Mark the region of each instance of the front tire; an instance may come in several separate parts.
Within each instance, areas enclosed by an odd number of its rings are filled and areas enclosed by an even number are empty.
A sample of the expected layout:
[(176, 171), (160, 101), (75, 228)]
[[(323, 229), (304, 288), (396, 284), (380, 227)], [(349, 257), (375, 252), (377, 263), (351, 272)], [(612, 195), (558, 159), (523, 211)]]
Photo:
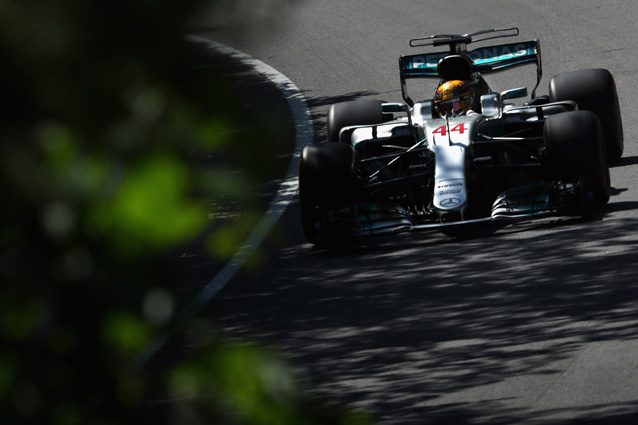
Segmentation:
[(582, 183), (584, 190), (584, 205), (586, 209), (596, 209), (604, 207), (609, 202), (610, 192), (610, 180), (606, 152), (602, 139), (602, 131), (600, 122), (596, 115), (589, 111), (568, 112), (548, 117), (544, 124), (545, 154), (545, 164), (550, 178), (565, 181), (578, 181)]
[(334, 223), (326, 220), (326, 216), (329, 211), (337, 209), (355, 201), (357, 192), (356, 180), (352, 172), (353, 150), (349, 145), (333, 143), (323, 143), (318, 145), (309, 145), (304, 148), (300, 161), (299, 176), (299, 196), (302, 228), (308, 241), (316, 245), (327, 247), (346, 241), (351, 237), (352, 229), (348, 227), (348, 223)]

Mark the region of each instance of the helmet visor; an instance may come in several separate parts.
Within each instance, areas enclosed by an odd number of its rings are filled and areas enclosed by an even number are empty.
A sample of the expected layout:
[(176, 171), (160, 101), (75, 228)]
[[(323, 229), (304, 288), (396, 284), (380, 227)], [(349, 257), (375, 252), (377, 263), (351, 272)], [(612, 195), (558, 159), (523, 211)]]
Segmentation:
[(445, 116), (455, 116), (463, 114), (470, 110), (472, 106), (473, 102), (473, 96), (464, 96), (462, 97), (457, 97), (447, 100), (438, 101), (435, 105), (436, 109), (440, 115)]

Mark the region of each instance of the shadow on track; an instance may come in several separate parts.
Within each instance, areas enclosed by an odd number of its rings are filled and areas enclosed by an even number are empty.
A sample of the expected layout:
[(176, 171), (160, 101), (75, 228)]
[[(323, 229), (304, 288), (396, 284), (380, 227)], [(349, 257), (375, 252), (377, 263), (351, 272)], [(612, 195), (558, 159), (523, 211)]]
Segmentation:
[(308, 97), (308, 90), (304, 93), (307, 97), (308, 106), (312, 108), (319, 107), (328, 107), (336, 103), (351, 101), (366, 97), (375, 96), (379, 95), (379, 92), (371, 91), (365, 91), (351, 92), (351, 93), (334, 96), (314, 97)]
[(610, 168), (624, 167), (626, 166), (637, 165), (638, 163), (638, 156), (630, 156), (628, 157), (623, 157), (619, 162), (612, 164), (610, 164)]
[[(516, 402), (486, 403), (490, 388), (508, 380), (524, 380), (556, 374), (586, 343), (638, 339), (638, 290), (635, 248), (638, 242), (638, 219), (600, 221), (594, 219), (511, 226), (489, 237), (458, 241), (435, 233), (387, 238), (341, 255), (330, 255), (304, 245), (287, 249), (274, 267), (287, 272), (225, 293), (215, 304), (216, 314), (232, 336), (258, 340), (283, 350), (295, 363), (307, 368), (310, 383), (319, 396), (371, 410), (385, 423), (422, 423), (424, 418), (445, 413), (469, 412), (465, 421), (447, 422), (444, 415), (438, 423), (511, 423), (515, 416), (522, 423), (533, 415), (521, 416)], [(477, 392), (480, 403), (460, 402), (468, 393)], [(512, 390), (511, 398), (525, 400), (525, 390)]]
[[(486, 421), (481, 419), (481, 412), (469, 409), (459, 405), (449, 405), (431, 412), (426, 423), (433, 425), (508, 425), (526, 422), (549, 425), (633, 425), (638, 423), (638, 403), (629, 404), (610, 403), (608, 404), (579, 406), (575, 409), (582, 413), (582, 418), (576, 419), (543, 419), (543, 415), (554, 415), (558, 417), (565, 413), (569, 413), (569, 409), (555, 409), (545, 412), (541, 415), (529, 414), (521, 417), (520, 412), (508, 411), (503, 413), (507, 415), (500, 417), (493, 417)], [(488, 400), (484, 407), (489, 409), (502, 400)]]
[[(271, 271), (256, 277), (246, 276), (223, 292), (209, 310), (230, 337), (258, 341), (278, 349), (307, 372), (306, 383), (318, 397), (371, 411), (384, 424), (520, 424), (573, 425), (559, 417), (583, 417), (579, 423), (609, 425), (635, 422), (638, 412), (636, 404), (597, 405), (560, 410), (538, 408), (534, 385), (557, 378), (586, 344), (638, 340), (638, 265), (635, 252), (638, 245), (638, 218), (615, 218), (613, 213), (638, 209), (637, 202), (611, 202), (605, 216), (587, 219), (551, 220), (518, 224), (501, 229), (492, 235), (460, 241), (437, 233), (406, 235), (371, 240), (361, 246), (336, 254), (314, 249), (301, 242), (284, 249), (276, 258), (269, 258)], [(332, 98), (309, 98), (308, 103), (313, 108), (317, 141), (325, 137), (324, 116), (330, 104), (379, 94), (359, 92)], [(287, 214), (290, 235), (302, 235), (296, 207)], [(632, 156), (618, 166), (637, 164)]]

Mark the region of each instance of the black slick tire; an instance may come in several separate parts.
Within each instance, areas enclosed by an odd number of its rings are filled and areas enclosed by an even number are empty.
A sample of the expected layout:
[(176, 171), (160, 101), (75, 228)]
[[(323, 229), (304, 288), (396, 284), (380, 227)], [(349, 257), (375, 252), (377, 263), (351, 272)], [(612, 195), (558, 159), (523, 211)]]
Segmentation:
[(615, 81), (610, 72), (605, 69), (588, 69), (561, 73), (553, 77), (550, 82), (549, 91), (550, 101), (554, 102), (559, 101), (571, 100), (576, 102), (581, 110), (592, 111), (600, 121), (608, 158), (611, 163), (619, 162), (624, 149), (624, 141), (622, 120)]
[(370, 125), (379, 124), (388, 121), (388, 116), (383, 114), (382, 110), (382, 106), (383, 101), (379, 100), (363, 99), (359, 100), (334, 104), (330, 108), (327, 119), (327, 141), (332, 142), (338, 142), (341, 129), (345, 127), (359, 125)]
[(610, 182), (606, 151), (604, 146), (600, 121), (595, 114), (589, 111), (573, 111), (548, 117), (544, 124), (545, 156), (545, 165), (550, 178), (558, 180), (571, 180), (580, 179), (585, 186), (585, 200), (587, 209), (598, 209), (603, 207), (608, 203), (610, 195)]
[(332, 245), (349, 238), (349, 229), (340, 229), (329, 227), (325, 222), (324, 215), (327, 211), (353, 202), (356, 195), (356, 181), (352, 172), (353, 150), (348, 144), (323, 143), (315, 145), (308, 145), (303, 149), (299, 169), (299, 197), (302, 228), (308, 241), (316, 245), (325, 246)]

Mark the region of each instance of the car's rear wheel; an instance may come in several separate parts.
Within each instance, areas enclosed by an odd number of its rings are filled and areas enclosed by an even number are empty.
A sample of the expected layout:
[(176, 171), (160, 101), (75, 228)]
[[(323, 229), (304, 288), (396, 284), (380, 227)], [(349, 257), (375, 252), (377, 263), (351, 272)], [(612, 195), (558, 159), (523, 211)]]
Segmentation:
[(561, 73), (551, 79), (549, 88), (550, 102), (572, 100), (578, 104), (580, 110), (592, 111), (600, 121), (608, 158), (610, 162), (616, 162), (620, 160), (624, 147), (623, 127), (615, 80), (607, 69), (588, 69)]
[(544, 124), (545, 156), (545, 165), (550, 178), (562, 181), (578, 182), (583, 188), (583, 202), (586, 210), (602, 208), (607, 204), (610, 196), (610, 178), (606, 152), (602, 139), (602, 132), (600, 122), (596, 115), (589, 111), (574, 111), (548, 117)]
[(330, 142), (338, 142), (340, 130), (345, 127), (359, 125), (370, 125), (379, 124), (388, 121), (389, 117), (382, 112), (382, 106), (383, 101), (379, 100), (363, 99), (359, 100), (339, 103), (332, 105), (329, 111), (327, 121), (327, 140)]
[(352, 172), (353, 150), (349, 145), (333, 143), (324, 143), (316, 145), (309, 145), (304, 148), (300, 161), (299, 176), (299, 195), (302, 227), (307, 240), (314, 244), (328, 247), (350, 239), (352, 231), (351, 227), (347, 221), (330, 220), (327, 216), (330, 211), (334, 212), (343, 207), (355, 202), (357, 191), (356, 180)]

